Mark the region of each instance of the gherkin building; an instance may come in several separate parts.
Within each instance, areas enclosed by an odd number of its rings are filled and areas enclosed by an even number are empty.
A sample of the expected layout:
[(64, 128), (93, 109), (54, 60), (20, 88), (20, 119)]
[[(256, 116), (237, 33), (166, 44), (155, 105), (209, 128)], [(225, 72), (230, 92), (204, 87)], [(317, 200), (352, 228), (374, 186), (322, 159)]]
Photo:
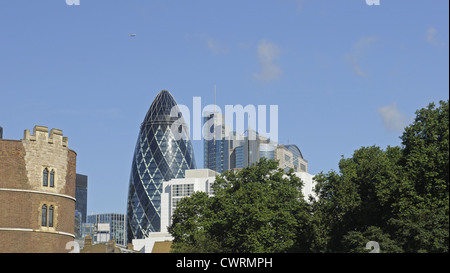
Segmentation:
[(186, 169), (195, 169), (196, 166), (192, 144), (189, 138), (188, 129), (173, 97), (168, 91), (163, 90), (156, 97), (149, 109), (141, 126), (135, 149), (131, 170), (127, 206), (127, 236), (129, 244), (134, 239), (143, 239), (151, 232), (160, 232), (161, 201), (162, 183), (175, 178), (184, 178)]

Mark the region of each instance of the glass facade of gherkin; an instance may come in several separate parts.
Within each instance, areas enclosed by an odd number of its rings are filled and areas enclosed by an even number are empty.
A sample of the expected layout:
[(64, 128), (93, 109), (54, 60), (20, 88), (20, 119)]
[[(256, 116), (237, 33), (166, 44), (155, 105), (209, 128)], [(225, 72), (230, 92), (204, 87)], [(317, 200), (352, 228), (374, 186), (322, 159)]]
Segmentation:
[[(134, 154), (131, 171), (127, 207), (127, 235), (129, 244), (134, 239), (143, 239), (151, 232), (160, 232), (161, 200), (162, 182), (177, 178), (184, 178), (185, 170), (196, 168), (193, 149), (186, 125), (174, 99), (168, 91), (163, 90), (156, 97), (151, 105), (141, 126)], [(171, 116), (171, 110), (176, 114)]]

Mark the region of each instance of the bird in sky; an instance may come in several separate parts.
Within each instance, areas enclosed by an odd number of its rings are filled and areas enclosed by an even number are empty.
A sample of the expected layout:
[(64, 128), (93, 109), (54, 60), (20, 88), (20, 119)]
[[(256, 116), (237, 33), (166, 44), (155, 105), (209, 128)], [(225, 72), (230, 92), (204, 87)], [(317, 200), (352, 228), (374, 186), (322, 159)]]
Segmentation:
[(135, 37), (137, 35), (135, 34), (129, 34), (128, 37)]

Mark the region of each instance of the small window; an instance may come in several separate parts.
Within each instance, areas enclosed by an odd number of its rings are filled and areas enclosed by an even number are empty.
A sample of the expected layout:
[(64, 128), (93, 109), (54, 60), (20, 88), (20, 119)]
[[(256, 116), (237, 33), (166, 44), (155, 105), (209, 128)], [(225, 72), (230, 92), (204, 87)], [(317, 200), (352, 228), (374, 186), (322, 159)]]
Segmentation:
[(182, 185), (173, 185), (173, 195), (174, 197), (178, 197), (182, 196)]
[(54, 187), (54, 181), (55, 173), (53, 169), (50, 173), (50, 187)]
[(191, 196), (194, 190), (194, 185), (192, 184), (185, 184), (183, 189), (183, 196)]
[(289, 155), (285, 155), (285, 161), (290, 162), (291, 161), (291, 157)]
[(53, 227), (53, 223), (54, 207), (52, 206), (49, 207), (48, 220), (48, 225), (49, 227)]
[(301, 170), (305, 172), (306, 172), (306, 166), (304, 164), (300, 164)]
[(48, 178), (49, 172), (47, 168), (45, 168), (43, 172), (43, 184), (41, 185), (45, 186), (48, 186)]
[(47, 206), (45, 204), (42, 206), (41, 217), (41, 226), (47, 226)]

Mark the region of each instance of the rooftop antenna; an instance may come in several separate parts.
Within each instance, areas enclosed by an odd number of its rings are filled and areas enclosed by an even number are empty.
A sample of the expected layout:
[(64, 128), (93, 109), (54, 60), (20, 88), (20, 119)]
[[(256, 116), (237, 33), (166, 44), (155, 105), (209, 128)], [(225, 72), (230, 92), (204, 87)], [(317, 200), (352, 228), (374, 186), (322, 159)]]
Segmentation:
[(214, 85), (214, 110), (213, 119), (214, 123), (213, 121), (214, 131), (214, 148), (216, 144), (216, 141), (215, 136), (216, 136), (215, 132), (216, 128), (215, 129), (216, 125), (217, 112), (216, 107), (216, 85)]
[(216, 112), (216, 85), (214, 85), (214, 112)]

